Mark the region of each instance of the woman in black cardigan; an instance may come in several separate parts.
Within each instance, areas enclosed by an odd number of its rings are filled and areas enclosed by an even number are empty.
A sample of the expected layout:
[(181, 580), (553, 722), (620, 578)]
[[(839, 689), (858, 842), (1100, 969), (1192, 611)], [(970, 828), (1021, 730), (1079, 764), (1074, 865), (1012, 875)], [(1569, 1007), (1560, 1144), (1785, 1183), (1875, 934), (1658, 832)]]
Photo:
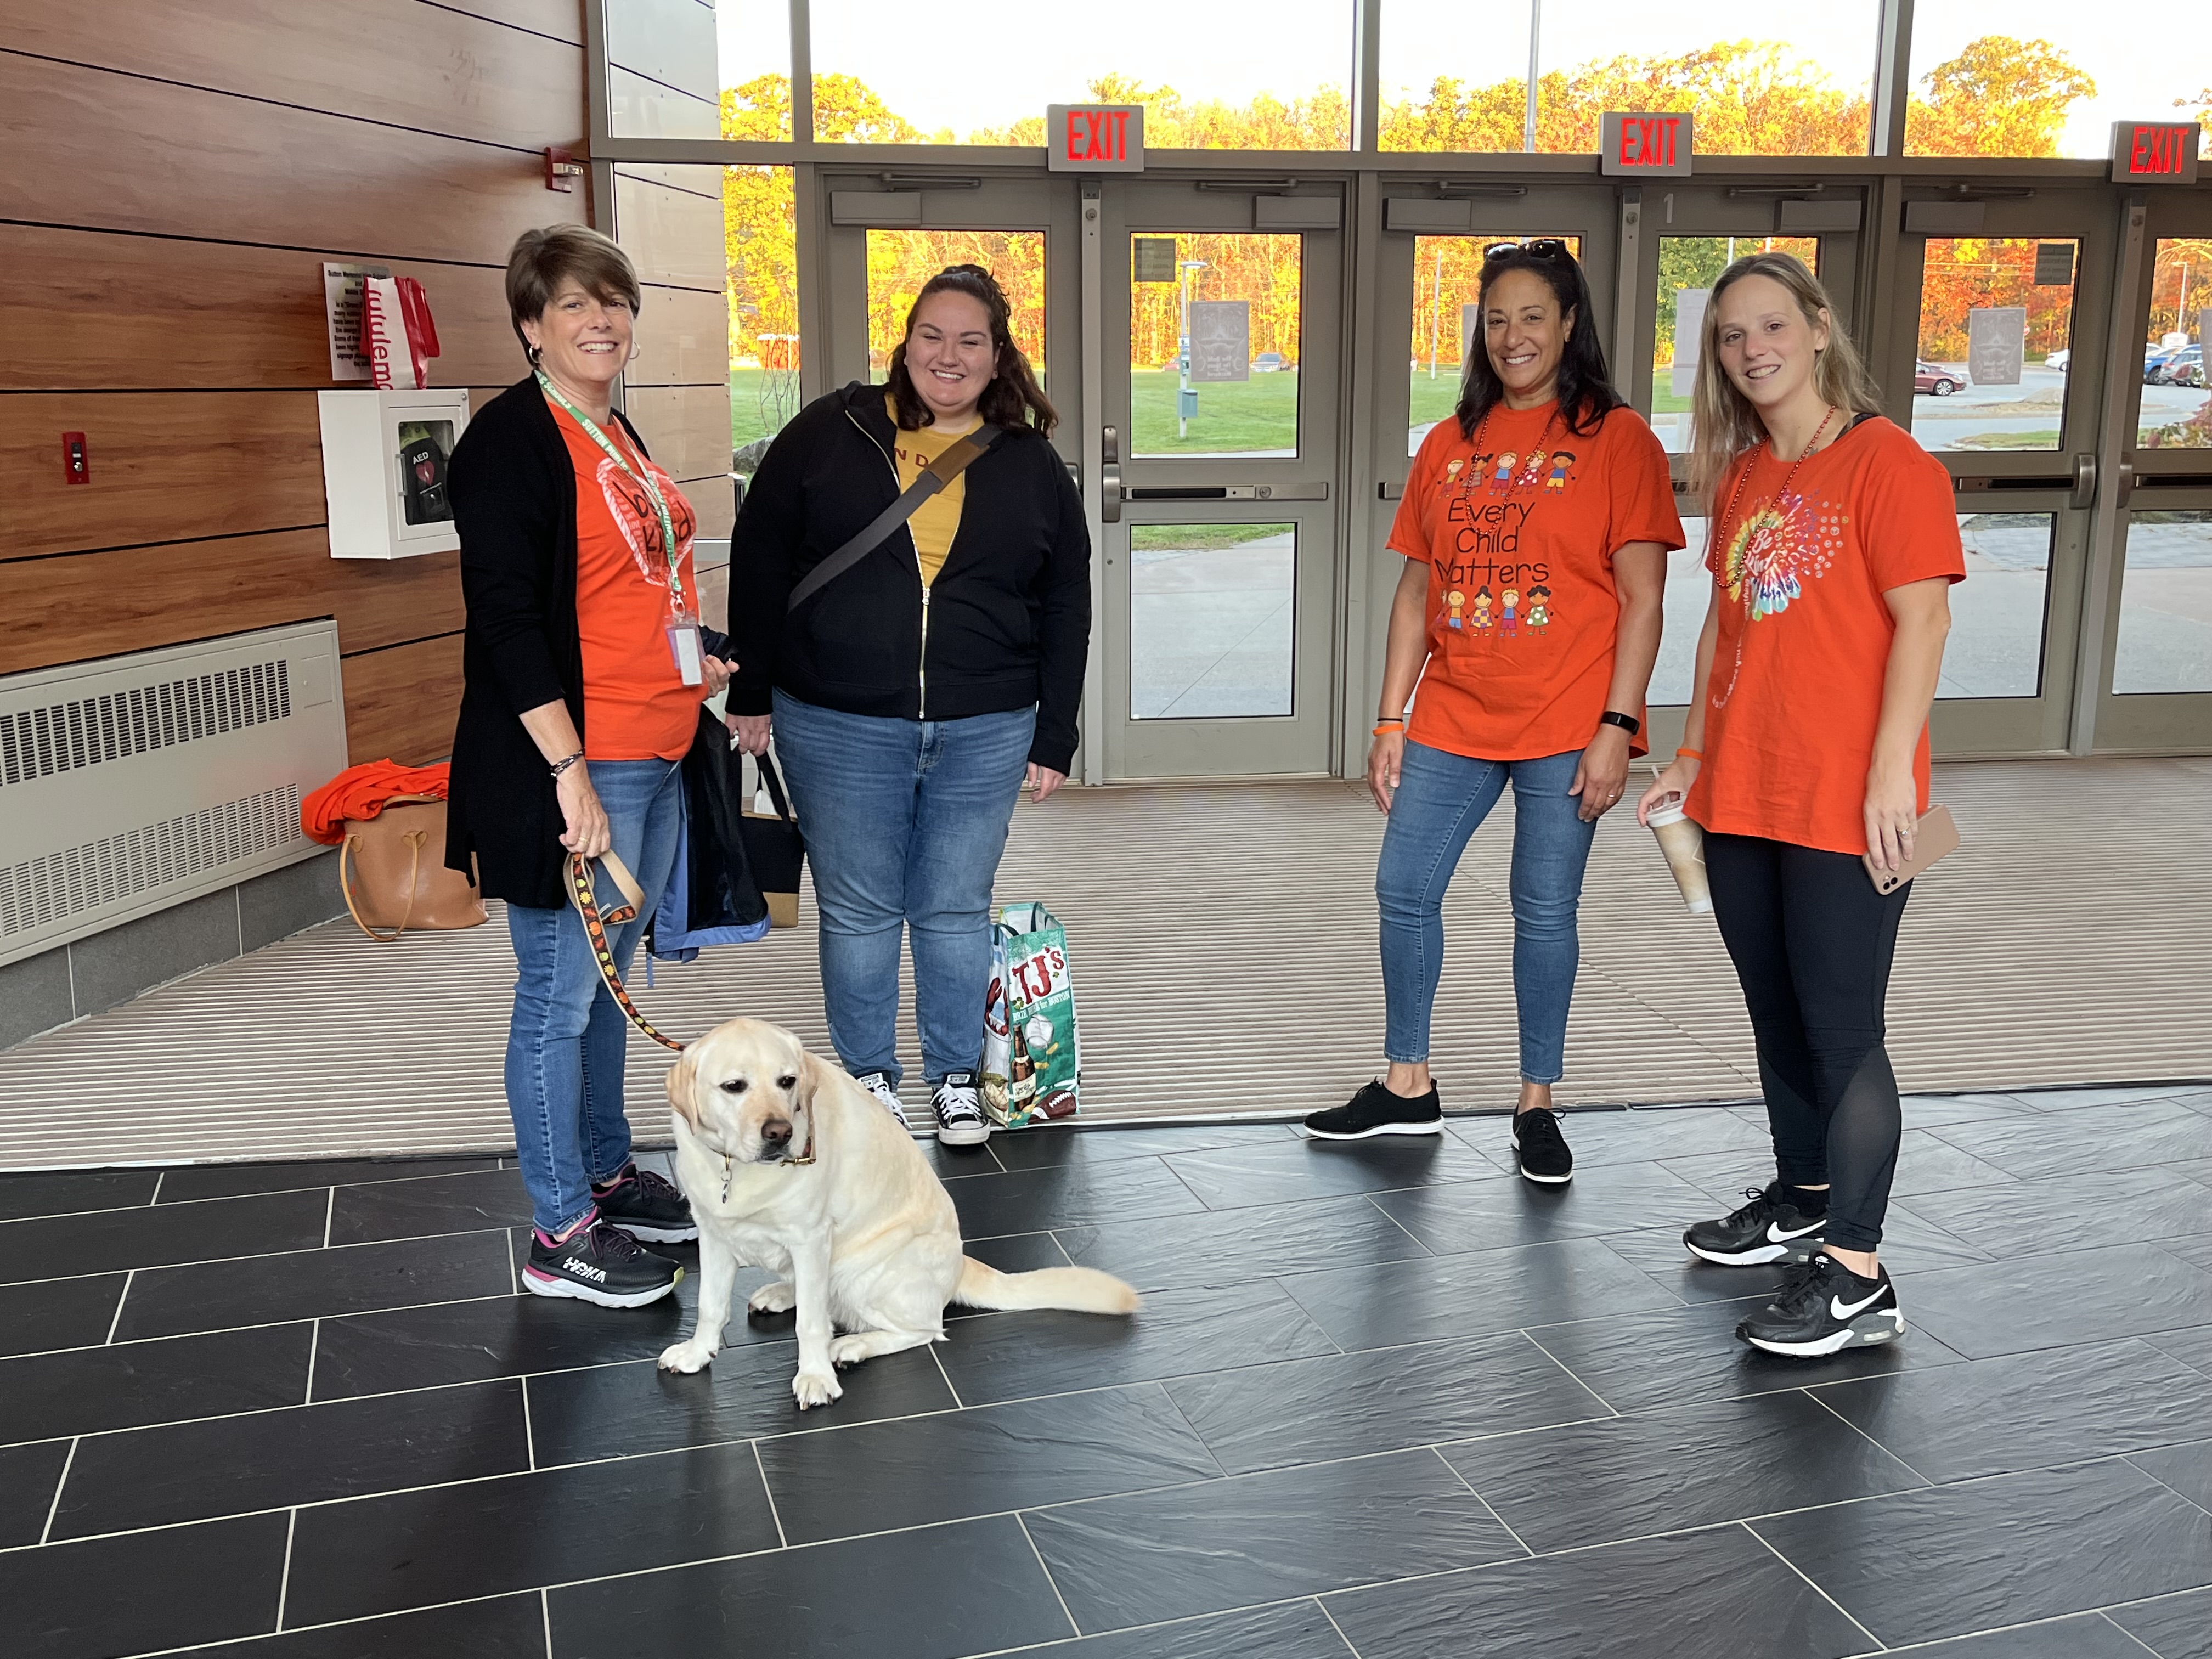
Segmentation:
[[(750, 488), (732, 539), (731, 614), (739, 659), (728, 702), (742, 747), (761, 753), (773, 728), (802, 826), (820, 913), (822, 971), (830, 1033), (846, 1068), (904, 1120), (896, 1039), (902, 933), (912, 934), (917, 1027), (939, 1139), (961, 1146), (988, 1137), (976, 1089), (989, 970), (991, 887), (1024, 779), (1041, 802), (1066, 779), (1073, 755), (1090, 625), (1090, 545), (1079, 499), (1048, 437), (1056, 417), (1009, 331), (1006, 300), (988, 271), (963, 264), (933, 276), (916, 298), (884, 386), (856, 383), (811, 403), (775, 439)], [(988, 426), (1000, 430), (989, 449), (860, 561), (790, 607), (793, 587), (896, 499), (957, 439)]]
[(627, 1024), (605, 986), (563, 878), (570, 854), (620, 856), (647, 896), (636, 920), (608, 931), (617, 964), (626, 970), (672, 872), (680, 827), (681, 762), (696, 729), (699, 703), (728, 682), (723, 636), (699, 626), (691, 552), (693, 510), (610, 402), (612, 385), (631, 357), (640, 286), (626, 255), (597, 232), (568, 225), (523, 234), (512, 253), (506, 283), (512, 317), (534, 373), (477, 414), (455, 449), (449, 476), (467, 610), (462, 705), (453, 750), (447, 865), (478, 870), (485, 895), (506, 900), (519, 971), (505, 1080), (536, 1231), (522, 1282), (532, 1292), (628, 1308), (668, 1295), (682, 1270), (634, 1240), (683, 1241), (697, 1236), (686, 1201), (668, 1182), (633, 1163), (623, 1095)]

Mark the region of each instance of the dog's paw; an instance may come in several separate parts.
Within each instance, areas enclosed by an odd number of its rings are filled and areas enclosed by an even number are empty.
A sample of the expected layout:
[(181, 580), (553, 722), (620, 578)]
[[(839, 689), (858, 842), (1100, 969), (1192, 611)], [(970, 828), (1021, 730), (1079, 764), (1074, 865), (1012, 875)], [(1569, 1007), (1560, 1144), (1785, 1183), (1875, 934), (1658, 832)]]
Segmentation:
[(810, 1370), (802, 1369), (794, 1376), (793, 1389), (799, 1408), (803, 1411), (813, 1407), (824, 1406), (842, 1397), (842, 1389), (831, 1370)]
[(694, 1374), (706, 1368), (715, 1356), (714, 1348), (695, 1340), (672, 1346), (662, 1352), (657, 1362), (659, 1369), (682, 1374)]
[(830, 1346), (829, 1353), (833, 1368), (842, 1370), (856, 1366), (872, 1356), (872, 1348), (865, 1338), (854, 1335), (834, 1337)]
[(788, 1311), (795, 1306), (795, 1291), (788, 1282), (778, 1281), (762, 1286), (748, 1298), (748, 1313), (753, 1316), (770, 1316)]

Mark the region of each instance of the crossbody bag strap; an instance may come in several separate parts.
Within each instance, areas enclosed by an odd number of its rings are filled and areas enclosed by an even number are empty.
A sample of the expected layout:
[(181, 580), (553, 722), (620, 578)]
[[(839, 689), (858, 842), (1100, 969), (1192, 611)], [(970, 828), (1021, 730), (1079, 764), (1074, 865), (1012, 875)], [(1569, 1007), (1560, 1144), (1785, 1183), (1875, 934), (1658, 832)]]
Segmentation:
[(908, 521), (926, 500), (937, 494), (1002, 438), (1005, 429), (986, 424), (958, 440), (922, 469), (918, 478), (868, 525), (807, 572), (792, 589), (787, 602), (787, 613), (792, 611), (880, 546), (891, 532)]

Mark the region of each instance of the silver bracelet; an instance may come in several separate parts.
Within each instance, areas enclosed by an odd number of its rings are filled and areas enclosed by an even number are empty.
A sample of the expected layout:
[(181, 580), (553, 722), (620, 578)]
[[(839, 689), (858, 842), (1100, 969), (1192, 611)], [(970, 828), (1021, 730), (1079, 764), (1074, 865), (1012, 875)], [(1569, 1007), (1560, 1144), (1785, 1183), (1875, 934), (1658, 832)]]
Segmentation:
[(557, 781), (568, 769), (584, 760), (583, 751), (579, 750), (569, 755), (553, 765), (550, 769), (550, 776)]

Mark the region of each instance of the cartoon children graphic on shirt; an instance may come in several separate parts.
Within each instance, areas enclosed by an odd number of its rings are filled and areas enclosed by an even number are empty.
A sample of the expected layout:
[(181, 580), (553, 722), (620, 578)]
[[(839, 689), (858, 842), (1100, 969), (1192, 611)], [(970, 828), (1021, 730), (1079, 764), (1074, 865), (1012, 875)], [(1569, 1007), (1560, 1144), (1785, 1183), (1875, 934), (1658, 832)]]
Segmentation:
[(1539, 585), (1528, 592), (1528, 608), (1526, 620), (1530, 628), (1539, 633), (1547, 631), (1552, 620), (1550, 607), (1551, 592), (1548, 586)]
[(1480, 587), (1474, 599), (1474, 628), (1478, 631), (1487, 631), (1494, 626), (1492, 613), (1494, 602), (1489, 589), (1486, 586)]
[(1446, 463), (1446, 477), (1444, 488), (1447, 491), (1457, 485), (1460, 474), (1466, 464), (1463, 459), (1455, 459)]
[(1466, 599), (1463, 591), (1455, 588), (1444, 596), (1448, 610), (1447, 626), (1453, 630), (1462, 630), (1464, 626), (1462, 617)]
[(1502, 452), (1497, 456), (1495, 470), (1491, 481), (1490, 492), (1493, 495), (1502, 495), (1505, 493), (1510, 483), (1514, 467), (1518, 459), (1516, 453), (1510, 452)]
[(1552, 471), (1543, 485), (1547, 491), (1558, 492), (1562, 490), (1569, 471), (1577, 458), (1572, 452), (1557, 451), (1552, 456)]
[(1547, 458), (1547, 453), (1539, 448), (1529, 454), (1513, 483), (1515, 490), (1528, 489), (1534, 484)]
[(1501, 594), (1502, 618), (1500, 631), (1502, 635), (1517, 635), (1518, 630), (1516, 620), (1522, 596), (1518, 589), (1508, 587)]

